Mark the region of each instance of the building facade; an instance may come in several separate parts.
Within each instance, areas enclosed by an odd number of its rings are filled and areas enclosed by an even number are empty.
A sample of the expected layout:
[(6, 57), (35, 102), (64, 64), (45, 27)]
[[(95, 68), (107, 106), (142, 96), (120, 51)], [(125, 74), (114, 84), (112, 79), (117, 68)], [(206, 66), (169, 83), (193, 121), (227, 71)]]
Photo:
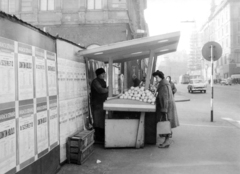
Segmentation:
[[(208, 20), (201, 30), (200, 32), (202, 36), (202, 46), (209, 41), (214, 41), (219, 43), (222, 47), (223, 53), (222, 51), (222, 56), (218, 61), (214, 62), (214, 72), (215, 74), (214, 79), (221, 79), (230, 77), (234, 74), (240, 74), (240, 0), (224, 0), (221, 4), (215, 7), (212, 7), (212, 12)], [(210, 68), (209, 62), (204, 60), (204, 67), (208, 73)], [(208, 75), (209, 78), (209, 72)]]
[(198, 73), (202, 70), (201, 50), (200, 34), (198, 32), (195, 25), (193, 32), (190, 37), (190, 49), (188, 61), (188, 74), (194, 78), (200, 78), (202, 77), (202, 73)]
[[(71, 41), (89, 49), (103, 45), (129, 40), (142, 37), (148, 36), (148, 28), (144, 16), (144, 11), (147, 7), (147, 0), (0, 0), (0, 10), (13, 15), (24, 21), (44, 30), (54, 36), (58, 36)], [(117, 63), (114, 67), (114, 72), (118, 72), (113, 75), (116, 82), (114, 85), (114, 91), (118, 91), (118, 85), (117, 83), (118, 73), (123, 73), (125, 67)], [(133, 61), (128, 63), (126, 68), (131, 69), (134, 67), (136, 72), (143, 72), (138, 68), (141, 68), (141, 61)], [(108, 67), (98, 62), (91, 61), (92, 73), (89, 77), (90, 82), (95, 76), (94, 72), (99, 66)], [(137, 73), (138, 78), (141, 78), (143, 73)], [(131, 74), (129, 80), (131, 83)], [(135, 72), (131, 72), (132, 75)]]
[(12, 14), (25, 21), (44, 30), (45, 31), (55, 36), (57, 35), (86, 47), (94, 45), (98, 46), (140, 37), (147, 36), (147, 26), (145, 21), (143, 12), (146, 7), (146, 0), (0, 0), (0, 10)]

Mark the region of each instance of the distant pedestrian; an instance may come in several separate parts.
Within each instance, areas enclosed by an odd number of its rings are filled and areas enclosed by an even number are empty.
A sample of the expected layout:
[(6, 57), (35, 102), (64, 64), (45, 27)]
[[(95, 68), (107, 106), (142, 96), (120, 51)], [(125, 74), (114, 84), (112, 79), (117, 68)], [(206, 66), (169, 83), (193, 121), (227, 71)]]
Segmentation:
[(167, 76), (166, 79), (167, 81), (168, 79), (168, 83), (169, 82), (172, 89), (173, 95), (177, 92), (177, 87), (176, 89), (175, 85), (171, 80), (171, 76)]
[[(156, 80), (158, 83), (156, 102), (156, 118), (157, 122), (161, 121), (165, 121), (169, 120), (171, 125), (171, 128), (175, 128), (175, 127), (179, 126), (179, 124), (176, 107), (171, 87), (168, 81), (164, 78), (164, 74), (160, 71), (157, 70), (157, 71), (152, 74), (152, 75)], [(164, 140), (163, 144), (159, 144), (158, 148), (166, 148), (170, 146), (170, 142), (169, 138), (173, 135), (169, 134), (167, 134), (163, 136), (165, 136), (165, 142)]]

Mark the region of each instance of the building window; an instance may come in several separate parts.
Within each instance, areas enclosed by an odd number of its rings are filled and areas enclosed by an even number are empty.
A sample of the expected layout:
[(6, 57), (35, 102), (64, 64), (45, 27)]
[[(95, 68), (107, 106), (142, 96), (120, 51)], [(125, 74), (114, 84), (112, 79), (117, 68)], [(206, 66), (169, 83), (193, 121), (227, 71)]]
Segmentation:
[(235, 61), (236, 59), (236, 63), (240, 63), (240, 53), (235, 53), (236, 56)]
[(32, 1), (34, 0), (21, 0), (21, 11), (24, 12), (28, 12), (33, 10), (32, 5)]
[(0, 10), (6, 12), (7, 13), (11, 13), (9, 14), (14, 13), (16, 12), (16, 1), (14, 0), (0, 0)]
[(62, 8), (65, 10), (75, 10), (79, 9), (79, 0), (62, 0)]
[(98, 10), (102, 9), (102, 0), (87, 0), (87, 8), (90, 10)]
[(55, 0), (40, 0), (40, 10), (43, 11), (50, 11), (54, 10), (54, 6), (55, 2), (54, 4)]

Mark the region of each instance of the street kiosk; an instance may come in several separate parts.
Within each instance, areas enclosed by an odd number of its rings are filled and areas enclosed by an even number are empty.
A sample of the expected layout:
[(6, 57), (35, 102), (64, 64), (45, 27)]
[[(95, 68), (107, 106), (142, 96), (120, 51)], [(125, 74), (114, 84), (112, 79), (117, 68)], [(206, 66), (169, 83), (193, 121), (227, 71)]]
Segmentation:
[[(97, 61), (101, 61), (109, 64), (108, 69), (109, 99), (104, 104), (104, 109), (109, 112), (110, 111), (137, 112), (141, 113), (139, 119), (111, 119), (108, 114), (106, 114), (105, 125), (105, 148), (135, 147), (139, 148), (144, 146), (144, 135), (145, 113), (154, 113), (156, 110), (155, 105), (139, 101), (115, 98), (113, 98), (113, 63), (118, 63), (149, 58), (146, 78), (145, 89), (148, 89), (153, 69), (156, 65), (156, 61), (158, 56), (176, 51), (180, 36), (180, 32), (175, 32), (167, 34), (131, 40), (107, 45), (102, 46), (92, 49), (86, 50), (79, 52), (79, 56), (84, 56), (88, 61), (92, 59)], [(124, 76), (128, 75), (125, 67)], [(126, 77), (123, 82), (126, 84)], [(149, 114), (153, 116), (155, 114)], [(126, 66), (126, 63), (123, 65)]]

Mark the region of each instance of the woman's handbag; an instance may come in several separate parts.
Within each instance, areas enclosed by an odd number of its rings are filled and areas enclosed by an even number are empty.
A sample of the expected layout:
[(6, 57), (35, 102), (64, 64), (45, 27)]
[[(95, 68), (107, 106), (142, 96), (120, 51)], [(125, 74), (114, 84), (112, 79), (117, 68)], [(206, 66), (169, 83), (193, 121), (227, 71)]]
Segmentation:
[(163, 121), (159, 120), (161, 121), (157, 123), (157, 132), (158, 136), (160, 134), (171, 134), (171, 126), (170, 121), (167, 120), (167, 114), (164, 116), (166, 116), (166, 120), (168, 121)]

